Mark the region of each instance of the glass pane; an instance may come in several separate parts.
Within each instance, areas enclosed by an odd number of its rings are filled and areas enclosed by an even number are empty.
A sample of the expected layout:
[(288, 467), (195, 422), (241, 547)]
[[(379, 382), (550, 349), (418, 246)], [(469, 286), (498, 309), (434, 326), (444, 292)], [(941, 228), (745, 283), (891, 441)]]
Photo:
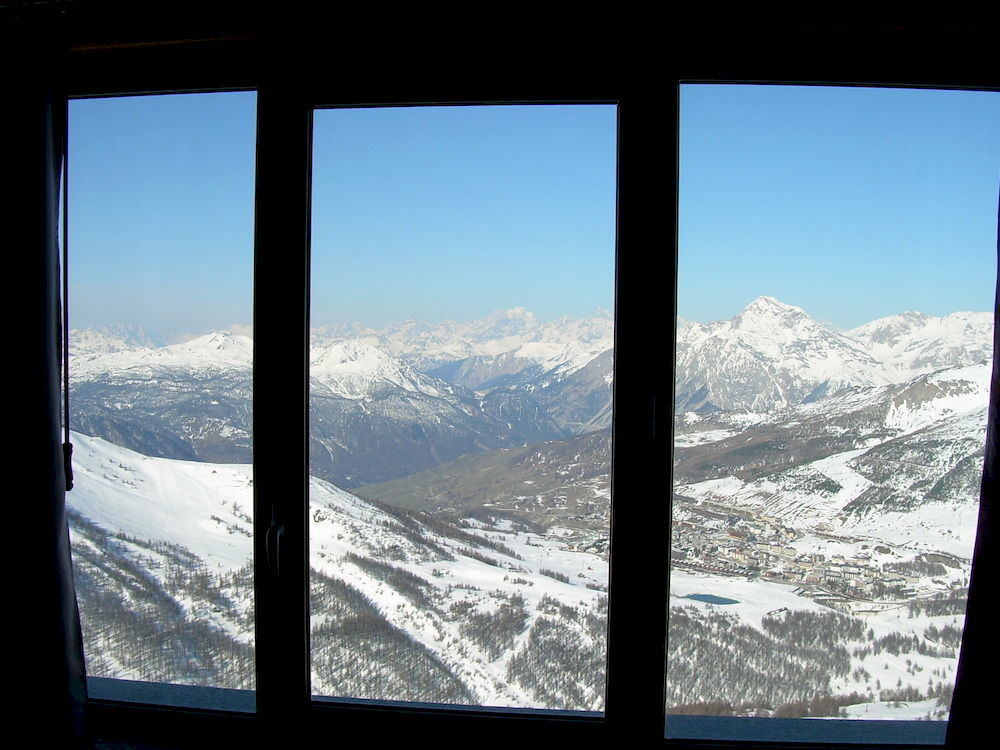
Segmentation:
[(89, 677), (246, 689), (254, 686), (252, 545), (251, 312), (255, 99), (252, 92), (78, 100), (70, 104), (70, 395), (76, 487), (67, 494), (75, 575)]
[(604, 692), (613, 320), (616, 112), (611, 106), (506, 106), (317, 110), (314, 131), (311, 399), (311, 585), (313, 693), (323, 696), (602, 711)]
[(691, 85), (681, 87), (680, 216), (672, 551), (666, 712), (686, 715), (947, 720), (960, 643), (977, 514), (990, 379), (996, 258), (997, 176), (1000, 159), (1000, 98), (995, 93), (814, 87)]

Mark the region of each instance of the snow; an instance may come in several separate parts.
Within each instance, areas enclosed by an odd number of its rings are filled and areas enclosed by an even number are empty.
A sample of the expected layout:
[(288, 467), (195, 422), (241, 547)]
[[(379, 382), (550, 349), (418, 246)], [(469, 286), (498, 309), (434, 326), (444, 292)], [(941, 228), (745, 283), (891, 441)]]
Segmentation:
[(895, 545), (903, 546), (913, 550), (929, 552), (940, 551), (964, 559), (971, 558), (978, 522), (978, 502), (958, 505), (952, 503), (927, 503), (912, 511), (884, 511), (874, 518), (869, 516), (862, 520), (844, 520), (838, 526), (842, 533), (863, 535), (870, 538), (875, 537)]
[(699, 432), (692, 432), (674, 436), (674, 447), (688, 447), (708, 444), (719, 441), (737, 434), (735, 430), (707, 430)]
[(944, 367), (990, 359), (992, 354), (993, 313), (984, 312), (957, 312), (941, 317), (934, 317), (914, 312), (906, 312), (873, 321), (848, 332), (849, 336), (865, 344), (873, 354), (885, 363), (886, 371), (898, 382)]
[(252, 466), (214, 464), (147, 457), (103, 440), (71, 432), (74, 449), (75, 485), (67, 500), (74, 510), (109, 529), (140, 538), (180, 543), (205, 560), (211, 568), (237, 569), (252, 559), (252, 540), (245, 535), (230, 533), (224, 525), (210, 519), (213, 514), (225, 523), (252, 533), (251, 525), (239, 516), (252, 514)]
[(353, 399), (366, 398), (386, 383), (434, 397), (443, 397), (443, 393), (440, 382), (419, 373), (401, 360), (391, 356), (371, 345), (358, 340), (315, 346), (310, 353), (310, 375), (328, 387), (332, 392), (345, 398)]
[[(252, 362), (253, 342), (249, 337), (225, 331), (210, 333), (182, 343), (157, 348), (135, 347), (113, 349), (109, 351), (100, 350), (85, 354), (74, 356), (71, 361), (70, 373), (72, 380), (81, 381), (105, 372), (124, 372), (135, 370), (151, 375), (159, 368), (175, 370), (183, 369), (220, 370), (249, 368)], [(86, 335), (74, 331), (73, 335), (87, 339)]]
[[(730, 321), (708, 324), (685, 322), (678, 329), (678, 372), (701, 366), (746, 368), (763, 362), (774, 398), (755, 401), (751, 410), (708, 415), (689, 411), (679, 417), (686, 431), (674, 443), (686, 448), (720, 442), (764, 422), (811, 425), (836, 415), (866, 414), (881, 436), (867, 440), (860, 434), (853, 448), (746, 482), (731, 476), (676, 487), (677, 492), (691, 498), (753, 508), (795, 526), (801, 536), (786, 543), (797, 551), (856, 561), (864, 553), (874, 566), (900, 560), (900, 553), (939, 552), (955, 556), (961, 564), (948, 575), (962, 577), (972, 548), (978, 511), (976, 502), (925, 502), (913, 508), (846, 515), (841, 511), (873, 485), (861, 463), (869, 450), (890, 436), (901, 446), (924, 435), (954, 445), (983, 433), (989, 392), (992, 320), (989, 313), (957, 313), (937, 319), (914, 312), (882, 319), (842, 335), (816, 322), (800, 309), (763, 296)], [(471, 522), (470, 533), (499, 540), (517, 556), (477, 546), (476, 551), (500, 563), (494, 566), (466, 553), (470, 544), (423, 530), (423, 544), (404, 532), (399, 518), (319, 479), (309, 479), (311, 565), (348, 582), (371, 598), (385, 617), (433, 651), (487, 704), (531, 706), (531, 697), (505, 682), (504, 656), (490, 664), (461, 656), (454, 644), (463, 640), (458, 628), (433, 612), (421, 611), (413, 602), (348, 558), (352, 553), (392, 562), (433, 586), (446, 603), (470, 599), (483, 611), (496, 605), (491, 592), (520, 593), (531, 611), (547, 595), (571, 606), (594, 607), (608, 581), (607, 563), (600, 556), (567, 548), (574, 531), (554, 528), (544, 535), (513, 531), (509, 523)], [(252, 467), (151, 458), (85, 435), (75, 435), (77, 486), (67, 498), (73, 509), (112, 532), (181, 544), (203, 559), (212, 570), (239, 568), (252, 559)], [(524, 308), (513, 308), (474, 322), (429, 324), (411, 321), (378, 331), (355, 325), (314, 332), (310, 358), (311, 374), (337, 396), (362, 400), (388, 385), (435, 397), (447, 397), (449, 385), (419, 373), (416, 364), (483, 355), (513, 357), (539, 365), (554, 379), (578, 370), (613, 345), (613, 321), (605, 311), (584, 320), (563, 319), (542, 323)], [(149, 347), (125, 336), (73, 331), (72, 377), (78, 382), (108, 371), (149, 384), (176, 369), (211, 371), (251, 368), (253, 342), (232, 331), (213, 333), (171, 346)], [(755, 628), (774, 609), (828, 611), (793, 585), (676, 570), (671, 574), (671, 605), (731, 614)], [(884, 653), (851, 663), (871, 670), (890, 689), (898, 679), (921, 688), (929, 675), (914, 676), (907, 658), (926, 672), (953, 670), (952, 660), (913, 654), (897, 657)], [(905, 606), (861, 602), (857, 613), (877, 637), (895, 632), (921, 633), (928, 625), (954, 621), (955, 617), (909, 617)], [(935, 700), (908, 705), (871, 702), (848, 707), (848, 715), (872, 718), (921, 718), (938, 711)], [(784, 411), (772, 410), (795, 403), (792, 391), (804, 383), (828, 383), (827, 397)], [(712, 594), (737, 600), (723, 606), (684, 598), (693, 594)], [(444, 560), (427, 553), (428, 542), (448, 550), (456, 559)], [(835, 489), (816, 491), (816, 476), (837, 484)], [(834, 689), (854, 690), (854, 679), (841, 679)], [(890, 553), (874, 551), (879, 542), (892, 546)], [(568, 577), (568, 584), (541, 571)]]
[(413, 363), (428, 363), (454, 361), (476, 356), (505, 356), (519, 358), (548, 370), (558, 368), (561, 374), (567, 375), (583, 367), (597, 356), (613, 347), (613, 318), (607, 311), (598, 309), (590, 318), (578, 319), (566, 317), (541, 323), (533, 313), (521, 307), (514, 308), (495, 312), (479, 320), (464, 322), (445, 321), (434, 324), (410, 320), (376, 331), (358, 326), (338, 329), (329, 328), (315, 331), (314, 345), (356, 338), (363, 331), (368, 337), (365, 341), (391, 355)]
[(918, 720), (925, 719), (929, 715), (934, 716), (943, 709), (938, 705), (937, 699), (909, 702), (880, 702), (856, 704), (843, 707), (848, 718), (859, 719), (877, 719)]
[[(675, 569), (670, 575), (670, 606), (692, 606), (703, 611), (713, 611), (735, 614), (748, 623), (758, 626), (761, 619), (769, 612), (782, 607), (794, 610), (829, 611), (827, 607), (794, 593), (798, 587), (793, 585), (775, 583), (759, 580), (749, 581), (743, 578), (695, 573)], [(690, 595), (704, 593), (737, 600), (737, 604), (715, 604), (684, 598)]]
[[(608, 565), (600, 556), (567, 549), (558, 529), (547, 535), (511, 531), (509, 521), (472, 531), (480, 537), (497, 538), (518, 557), (477, 545), (477, 552), (499, 563), (495, 566), (464, 553), (472, 544), (424, 530), (416, 540), (396, 516), (318, 478), (310, 478), (310, 566), (348, 583), (369, 597), (388, 621), (408, 633), (442, 659), (484, 705), (533, 707), (538, 701), (518, 687), (507, 684), (505, 658), (488, 663), (468, 653), (470, 646), (457, 625), (434, 611), (425, 610), (351, 560), (348, 553), (386, 562), (412, 573), (436, 589), (447, 603), (470, 598), (481, 611), (494, 606), (493, 592), (523, 595), (530, 613), (549, 595), (565, 605), (593, 609), (603, 592), (586, 586), (607, 587)], [(67, 500), (72, 509), (110, 532), (180, 545), (204, 560), (209, 570), (220, 572), (237, 569), (252, 561), (252, 468), (248, 465), (209, 464), (148, 457), (101, 440), (74, 432), (76, 485)], [(183, 599), (179, 602), (193, 618), (214, 623), (237, 637), (243, 637), (225, 617)], [(429, 556), (419, 539), (438, 545), (455, 555), (454, 561)], [(543, 570), (567, 577), (569, 582), (557, 580)], [(384, 558), (389, 550), (396, 550), (396, 556)], [(230, 533), (232, 527), (247, 533)]]

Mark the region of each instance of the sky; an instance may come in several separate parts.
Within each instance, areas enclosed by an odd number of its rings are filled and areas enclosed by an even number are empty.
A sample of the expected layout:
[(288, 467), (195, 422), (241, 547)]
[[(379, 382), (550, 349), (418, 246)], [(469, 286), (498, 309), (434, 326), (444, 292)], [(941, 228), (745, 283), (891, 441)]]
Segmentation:
[(70, 326), (76, 329), (126, 323), (164, 334), (198, 333), (251, 322), (256, 94), (244, 92), (74, 100), (70, 102), (69, 153), (69, 220)]
[[(996, 263), (997, 191), (1000, 180), (1000, 93), (768, 86), (685, 85), (681, 93), (681, 166), (678, 313), (702, 321), (729, 318), (760, 294), (773, 296), (843, 329), (907, 309), (933, 314), (992, 309)], [(561, 315), (582, 316), (613, 305), (615, 108), (603, 105), (342, 109), (317, 111), (314, 122), (312, 321), (317, 324), (358, 321), (375, 326), (410, 318), (470, 320), (500, 309), (523, 306), (545, 321)], [(70, 109), (70, 237), (73, 328), (128, 323), (167, 333), (194, 333), (251, 322), (255, 94), (246, 92), (74, 100)]]
[(815, 318), (845, 329), (910, 309), (938, 316), (960, 310), (992, 311), (995, 297), (998, 190), (1000, 183), (1000, 93), (986, 92), (780, 86), (684, 85), (681, 92), (681, 126), (678, 314), (696, 321), (729, 319), (760, 294), (803, 308)]
[[(432, 321), (477, 319), (502, 308), (525, 307), (543, 321), (566, 315), (580, 317), (613, 307), (615, 204), (616, 110), (609, 105), (436, 107), (318, 110), (314, 119), (312, 324), (360, 321), (373, 327), (412, 318)], [(73, 328), (132, 321), (158, 332), (193, 332), (249, 322), (252, 273), (254, 95), (246, 92), (76, 101), (71, 104), (70, 223)]]
[(612, 309), (614, 276), (616, 112), (612, 105), (557, 106), (425, 107), (321, 110), (314, 119), (312, 315), (317, 322), (357, 319), (379, 323), (410, 318), (426, 320), (473, 320), (500, 309), (523, 306), (545, 321), (563, 315), (583, 317), (600, 307)]

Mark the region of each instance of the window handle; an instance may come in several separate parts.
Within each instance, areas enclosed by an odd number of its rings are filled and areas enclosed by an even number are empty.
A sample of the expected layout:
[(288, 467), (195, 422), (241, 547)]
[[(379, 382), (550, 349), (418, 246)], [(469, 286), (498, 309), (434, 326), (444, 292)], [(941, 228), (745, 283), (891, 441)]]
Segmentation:
[(266, 532), (265, 539), (265, 549), (267, 560), (267, 565), (273, 576), (278, 577), (280, 574), (280, 563), (282, 540), (284, 533), (284, 523), (273, 522)]

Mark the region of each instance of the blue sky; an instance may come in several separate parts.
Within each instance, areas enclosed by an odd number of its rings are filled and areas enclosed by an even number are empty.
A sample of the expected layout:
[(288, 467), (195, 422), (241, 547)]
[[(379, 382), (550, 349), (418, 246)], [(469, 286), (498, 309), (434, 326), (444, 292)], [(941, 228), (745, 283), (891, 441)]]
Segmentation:
[(254, 171), (255, 155), (255, 93), (230, 93), (78, 100), (70, 102), (69, 191), (71, 326), (79, 328), (124, 323), (166, 333), (196, 333), (251, 321)]
[(758, 295), (768, 295), (801, 307), (815, 317), (848, 329), (879, 317), (912, 309), (937, 316), (958, 310), (992, 310), (994, 302), (997, 224), (997, 192), (1000, 179), (1000, 93), (984, 92), (769, 86), (693, 85), (681, 87), (681, 133), (679, 314), (698, 321), (729, 318)]
[[(679, 313), (696, 320), (727, 319), (761, 293), (777, 297), (844, 328), (910, 308), (933, 314), (992, 308), (1000, 150), (1000, 94), (975, 92), (701, 85), (682, 87)], [(315, 115), (313, 317), (315, 324), (356, 320), (375, 325), (407, 318), (468, 320), (504, 307), (525, 306), (544, 320), (612, 306), (615, 116), (612, 106), (523, 106), (322, 110)], [(75, 101), (71, 104), (70, 189), (72, 324), (78, 328), (125, 321), (168, 332), (198, 332), (251, 321), (255, 95), (242, 92)]]
[(314, 119), (313, 246), (313, 317), (316, 322), (357, 319), (379, 323), (408, 318), (470, 320), (500, 309), (523, 306), (544, 320), (564, 315), (585, 316), (597, 307), (612, 308), (614, 271), (616, 114), (613, 106), (507, 106), (321, 110)]

